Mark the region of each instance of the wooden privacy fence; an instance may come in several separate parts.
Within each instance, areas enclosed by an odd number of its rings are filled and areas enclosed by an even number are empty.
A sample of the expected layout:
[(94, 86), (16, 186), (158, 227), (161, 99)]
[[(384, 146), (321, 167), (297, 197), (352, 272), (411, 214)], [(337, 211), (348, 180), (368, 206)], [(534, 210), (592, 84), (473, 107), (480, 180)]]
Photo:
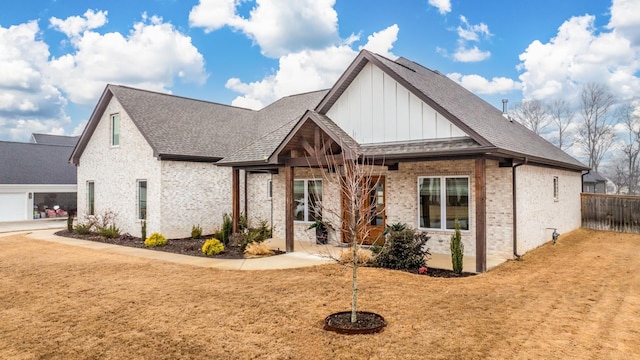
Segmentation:
[(582, 227), (599, 230), (606, 230), (631, 233), (640, 233), (640, 196), (607, 195), (601, 194), (593, 194), (583, 193), (581, 195)]

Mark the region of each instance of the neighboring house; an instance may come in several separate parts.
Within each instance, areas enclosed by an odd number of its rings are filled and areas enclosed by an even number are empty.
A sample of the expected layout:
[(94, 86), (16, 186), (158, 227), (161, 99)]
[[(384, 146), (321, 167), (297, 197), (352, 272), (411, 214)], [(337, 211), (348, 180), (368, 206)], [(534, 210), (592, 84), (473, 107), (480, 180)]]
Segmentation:
[(37, 134), (32, 134), (31, 143), (9, 142), (0, 141), (0, 221), (20, 221), (38, 218), (65, 216), (67, 211), (75, 211), (76, 205), (76, 168), (67, 162), (78, 139), (77, 137)]
[(312, 208), (313, 199), (321, 201), (323, 209), (340, 209), (342, 198), (335, 184), (323, 183), (321, 171), (340, 171), (327, 168), (320, 158), (341, 153), (348, 163), (376, 162), (375, 173), (381, 176), (375, 201), (385, 207), (373, 230), (398, 222), (429, 232), (432, 238), (429, 243), (432, 253), (447, 253), (455, 219), (461, 222), (466, 255), (476, 257), (476, 270), (481, 273), (487, 269), (487, 259), (512, 259), (552, 239), (550, 227), (565, 232), (580, 227), (581, 174), (587, 167), (515, 121), (508, 120), (495, 108), (443, 75), (403, 58), (393, 61), (363, 49), (331, 90), (286, 97), (258, 112), (111, 85), (107, 87), (71, 158), (78, 167), (80, 213), (88, 208), (116, 210), (126, 231), (139, 232), (141, 182), (145, 184), (144, 200), (148, 215), (148, 231), (163, 231), (171, 237), (188, 235), (192, 225), (220, 226), (222, 212), (233, 212), (235, 221), (243, 210), (251, 221), (265, 219), (275, 226), (275, 237), (286, 238), (287, 250), (292, 251), (294, 240), (313, 239), (307, 228), (317, 215)]
[(583, 175), (583, 179), (582, 192), (587, 193), (591, 193), (606, 194), (606, 187), (607, 179), (602, 176), (594, 170), (592, 170)]

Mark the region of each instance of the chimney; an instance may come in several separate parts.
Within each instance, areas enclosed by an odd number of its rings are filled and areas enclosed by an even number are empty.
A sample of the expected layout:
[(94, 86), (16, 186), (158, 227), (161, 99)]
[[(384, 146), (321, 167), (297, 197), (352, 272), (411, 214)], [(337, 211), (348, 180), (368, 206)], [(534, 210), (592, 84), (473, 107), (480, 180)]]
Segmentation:
[(508, 99), (502, 99), (503, 109), (502, 111), (504, 115), (505, 114), (507, 113), (507, 107)]

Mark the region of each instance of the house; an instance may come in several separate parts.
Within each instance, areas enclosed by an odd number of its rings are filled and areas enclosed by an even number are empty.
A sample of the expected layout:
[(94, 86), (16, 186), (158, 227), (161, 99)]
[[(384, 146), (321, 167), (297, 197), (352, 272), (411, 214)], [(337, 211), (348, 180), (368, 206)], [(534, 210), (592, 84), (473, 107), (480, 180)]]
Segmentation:
[(67, 162), (79, 137), (38, 134), (33, 134), (30, 143), (0, 141), (0, 221), (20, 221), (52, 217), (66, 216), (68, 211), (75, 211), (76, 205), (76, 168)]
[(243, 211), (251, 221), (266, 219), (275, 227), (275, 236), (286, 239), (287, 251), (293, 251), (294, 240), (311, 239), (306, 229), (319, 216), (312, 203), (321, 203), (322, 209), (341, 208), (341, 191), (335, 184), (323, 183), (323, 172), (342, 171), (320, 159), (332, 156), (341, 166), (373, 166), (378, 180), (372, 198), (383, 210), (370, 226), (373, 233), (386, 225), (401, 222), (429, 232), (431, 253), (449, 253), (449, 240), (456, 219), (461, 223), (466, 255), (475, 257), (477, 272), (486, 271), (488, 259), (512, 259), (550, 240), (553, 227), (562, 233), (580, 227), (580, 198), (582, 173), (587, 167), (520, 124), (504, 117), (500, 111), (443, 75), (404, 58), (393, 61), (363, 49), (330, 90), (292, 96), (279, 100), (259, 112), (112, 85), (108, 85), (71, 158), (78, 167), (79, 209), (115, 209), (122, 218), (122, 226), (133, 233), (139, 225), (136, 220), (147, 216), (148, 228), (175, 236), (186, 236), (193, 225), (219, 226), (222, 212), (232, 212), (235, 221)]
[(583, 181), (582, 192), (587, 193), (591, 193), (606, 194), (606, 185), (607, 179), (605, 178), (597, 172), (592, 170), (583, 175)]

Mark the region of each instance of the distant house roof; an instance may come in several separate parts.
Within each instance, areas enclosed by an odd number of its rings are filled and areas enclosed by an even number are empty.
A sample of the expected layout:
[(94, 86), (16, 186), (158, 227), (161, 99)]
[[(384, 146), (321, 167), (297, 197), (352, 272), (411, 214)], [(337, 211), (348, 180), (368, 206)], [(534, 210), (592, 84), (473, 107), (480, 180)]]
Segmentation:
[(67, 136), (44, 134), (39, 134), (33, 133), (31, 137), (31, 142), (34, 143), (48, 145), (54, 145), (69, 146), (74, 147), (77, 143), (79, 139), (79, 136)]
[[(459, 153), (491, 155), (509, 158), (526, 158), (529, 162), (555, 166), (576, 170), (588, 170), (586, 166), (517, 122), (506, 119), (500, 111), (446, 76), (403, 58), (393, 61), (376, 54), (363, 50), (322, 100), (315, 108), (313, 122), (334, 123), (325, 116), (331, 107), (348, 87), (368, 62), (373, 63), (428, 104), (469, 135), (468, 140), (457, 139), (387, 144), (363, 144), (357, 145), (361, 154), (367, 156), (396, 156), (401, 159), (428, 155), (439, 156), (446, 153), (453, 154)], [(279, 144), (274, 145), (273, 141), (283, 141), (296, 127), (296, 123), (290, 123), (266, 135), (222, 160), (219, 164), (234, 165), (253, 165), (267, 162)]]
[(605, 182), (608, 180), (595, 171), (593, 170), (592, 170), (583, 176), (583, 182), (586, 183), (596, 183)]
[(76, 169), (74, 165), (68, 163), (68, 160), (74, 148), (71, 146), (49, 145), (44, 144), (11, 142), (0, 141), (0, 184), (76, 184)]
[(327, 91), (319, 91), (285, 97), (258, 111), (149, 91), (136, 89), (124, 86), (108, 85), (105, 90), (86, 127), (71, 158), (72, 163), (78, 164), (80, 157), (110, 100), (115, 97), (152, 148), (156, 157), (163, 159), (202, 161), (217, 161), (240, 149), (249, 143), (299, 118), (306, 109), (315, 106)]

